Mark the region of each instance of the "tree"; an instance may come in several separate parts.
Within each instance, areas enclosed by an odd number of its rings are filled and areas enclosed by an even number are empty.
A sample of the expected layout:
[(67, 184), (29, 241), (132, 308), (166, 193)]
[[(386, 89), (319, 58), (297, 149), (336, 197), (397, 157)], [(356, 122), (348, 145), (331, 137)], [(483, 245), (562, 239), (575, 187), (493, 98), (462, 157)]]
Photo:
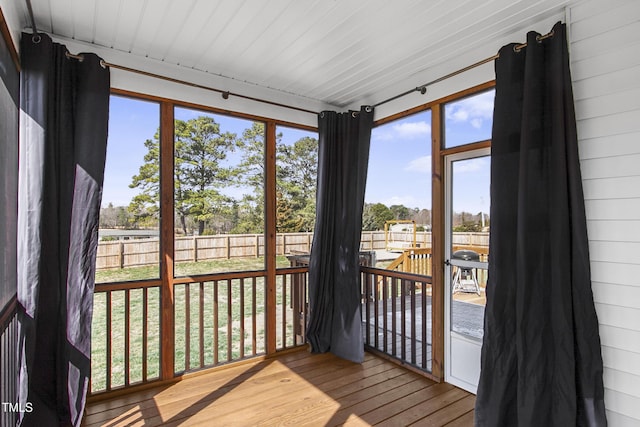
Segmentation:
[[(308, 137), (301, 138), (292, 145), (281, 144), (282, 134), (278, 133), (276, 137), (276, 199), (277, 232), (312, 231), (315, 219), (315, 192), (317, 169), (317, 139)], [(242, 137), (238, 142), (238, 147), (242, 152), (242, 158), (237, 169), (237, 182), (254, 190), (251, 194), (245, 194), (241, 203), (242, 214), (233, 232), (262, 232), (264, 228), (264, 165), (265, 135), (263, 123), (254, 122), (251, 128), (245, 130)]]
[(412, 213), (409, 208), (403, 205), (393, 205), (389, 207), (390, 211), (394, 214), (394, 219), (403, 220), (407, 220), (411, 218), (412, 214)]
[(133, 176), (129, 188), (139, 188), (142, 192), (134, 196), (127, 209), (132, 216), (135, 224), (146, 225), (150, 223), (157, 223), (159, 216), (159, 186), (160, 182), (159, 171), (159, 129), (154, 135), (153, 139), (147, 139), (144, 144), (147, 149), (147, 153), (143, 156), (144, 162), (140, 167), (138, 174)]
[(277, 205), (284, 205), (277, 208), (279, 212), (291, 211), (294, 217), (289, 219), (283, 215), (278, 218), (277, 225), (278, 232), (293, 232), (312, 231), (314, 227), (317, 177), (318, 151), (318, 140), (310, 137), (303, 137), (292, 145), (278, 144), (277, 149), (277, 172), (276, 183), (278, 195)]
[(369, 231), (382, 230), (386, 221), (394, 219), (394, 214), (387, 206), (381, 203), (376, 203), (374, 204), (365, 204), (363, 210), (363, 230)]
[[(235, 150), (235, 134), (221, 131), (218, 123), (211, 116), (201, 116), (187, 121), (175, 120), (174, 167), (174, 206), (183, 231), (187, 233), (187, 217), (192, 217), (197, 224), (199, 234), (203, 234), (206, 223), (216, 215), (230, 210), (230, 199), (219, 191), (230, 183), (234, 175), (234, 169), (224, 164), (228, 152)], [(144, 163), (140, 166), (139, 173), (132, 178), (131, 188), (139, 188), (142, 192), (135, 196), (128, 209), (138, 218), (157, 218), (159, 209), (159, 130), (152, 140), (147, 140), (144, 145), (148, 150), (144, 157)]]
[(110, 201), (107, 207), (100, 209), (99, 222), (99, 228), (115, 228), (117, 221), (117, 214), (116, 209)]
[(429, 230), (430, 229), (431, 223), (431, 211), (428, 209), (421, 209), (413, 215), (412, 219), (414, 219), (415, 220), (417, 224), (421, 224), (424, 226), (428, 226)]
[(232, 230), (236, 233), (260, 233), (264, 231), (264, 188), (265, 166), (265, 133), (264, 122), (253, 122), (251, 128), (245, 129), (241, 138), (237, 142), (237, 147), (241, 152), (242, 157), (235, 172), (235, 177), (237, 182), (253, 190), (250, 194), (245, 194), (237, 208), (237, 222)]

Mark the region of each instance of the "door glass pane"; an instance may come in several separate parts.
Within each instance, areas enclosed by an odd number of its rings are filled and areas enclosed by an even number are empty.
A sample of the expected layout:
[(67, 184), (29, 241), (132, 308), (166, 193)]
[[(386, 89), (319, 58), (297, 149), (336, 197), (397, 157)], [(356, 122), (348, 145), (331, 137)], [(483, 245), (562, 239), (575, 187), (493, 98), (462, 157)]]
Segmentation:
[(470, 96), (444, 105), (445, 116), (444, 131), (444, 147), (449, 148), (476, 142), (488, 140), (491, 138), (494, 98), (495, 93), (494, 89), (476, 95)]
[(485, 291), (487, 276), (487, 266), (489, 250), (489, 237), (490, 219), (489, 215), (490, 193), (490, 156), (452, 161), (451, 200), (451, 265), (451, 290), (452, 294), (451, 315), (451, 330), (472, 338), (482, 339), (484, 308), (486, 301)]

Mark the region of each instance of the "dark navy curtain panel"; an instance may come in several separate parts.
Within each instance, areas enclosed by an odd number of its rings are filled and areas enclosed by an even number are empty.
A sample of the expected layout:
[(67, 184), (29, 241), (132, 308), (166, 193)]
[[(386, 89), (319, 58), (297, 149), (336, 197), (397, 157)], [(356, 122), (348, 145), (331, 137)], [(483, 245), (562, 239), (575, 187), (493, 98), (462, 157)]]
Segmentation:
[(18, 260), (19, 352), (20, 375), (18, 379), (19, 399), (22, 408), (31, 407), (21, 414), (20, 426), (78, 426), (81, 422), (90, 373), (90, 344), (95, 262), (99, 213), (105, 164), (110, 83), (109, 70), (102, 67), (99, 58), (92, 54), (84, 54), (84, 61), (67, 58), (65, 46), (54, 43), (44, 34), (34, 36), (24, 33), (21, 40), (21, 109)]
[(586, 221), (577, 143), (574, 106), (564, 23), (553, 27), (553, 37), (543, 39), (533, 31), (527, 35), (527, 47), (517, 51), (514, 44), (503, 46), (495, 63), (496, 77), (491, 174), (491, 222), (489, 272), (480, 379), (475, 410), (476, 426), (605, 426), (606, 422), (603, 398), (603, 371), (598, 324), (592, 295)]
[(364, 345), (361, 324), (361, 296), (359, 266), (359, 251), (362, 223), (362, 216), (371, 134), (373, 123), (373, 108), (363, 106), (360, 112), (339, 113), (327, 111), (320, 113), (318, 122), (319, 142), (318, 177), (316, 212), (316, 221), (309, 265), (309, 302), (310, 310), (307, 331), (307, 338), (313, 352), (331, 352), (342, 358), (360, 363), (364, 358)]

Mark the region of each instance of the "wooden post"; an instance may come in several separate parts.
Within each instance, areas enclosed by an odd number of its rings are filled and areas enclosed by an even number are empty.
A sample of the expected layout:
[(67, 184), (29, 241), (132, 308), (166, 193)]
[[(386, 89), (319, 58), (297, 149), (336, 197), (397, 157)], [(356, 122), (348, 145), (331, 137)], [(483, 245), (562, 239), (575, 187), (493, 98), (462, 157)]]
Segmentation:
[(255, 257), (258, 258), (259, 258), (259, 236), (257, 233), (255, 236)]
[(439, 103), (432, 107), (432, 198), (433, 202), (432, 219), (432, 347), (432, 373), (436, 378), (444, 379), (444, 244), (445, 240), (444, 227), (444, 159), (442, 155), (442, 109)]
[(160, 106), (160, 117), (161, 121), (160, 128), (160, 210), (161, 214), (160, 233), (161, 270), (160, 274), (162, 286), (161, 291), (161, 372), (161, 379), (166, 380), (174, 378), (174, 347), (175, 343), (174, 318), (174, 254), (175, 250), (174, 219), (174, 149), (173, 145), (174, 135), (174, 114), (173, 105), (167, 102), (162, 102)]
[(198, 262), (198, 238), (195, 236), (193, 236), (193, 258), (194, 262)]
[(265, 138), (266, 142), (265, 153), (265, 260), (267, 293), (266, 298), (266, 350), (267, 354), (275, 353), (276, 349), (276, 124), (272, 121), (266, 122), (266, 133)]
[(119, 258), (120, 268), (123, 269), (125, 268), (125, 262), (124, 247), (124, 243), (121, 239), (119, 242)]

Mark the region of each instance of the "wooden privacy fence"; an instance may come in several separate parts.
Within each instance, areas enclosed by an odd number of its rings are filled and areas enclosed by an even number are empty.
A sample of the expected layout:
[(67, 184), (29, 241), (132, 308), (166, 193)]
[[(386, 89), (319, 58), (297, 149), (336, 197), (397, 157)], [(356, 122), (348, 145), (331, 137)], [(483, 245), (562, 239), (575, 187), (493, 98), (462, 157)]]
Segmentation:
[[(264, 256), (264, 234), (222, 234), (221, 235), (176, 237), (175, 242), (175, 262), (194, 262), (227, 259), (256, 258)], [(157, 265), (159, 261), (159, 242), (157, 238), (150, 238), (99, 242), (96, 263), (97, 270)], [(283, 255), (310, 252), (313, 237), (313, 233), (278, 233), (277, 238), (276, 255)], [(361, 251), (385, 250), (385, 236), (383, 231), (363, 231), (361, 239)], [(488, 246), (489, 241), (488, 233), (453, 233), (453, 245)], [(431, 247), (431, 232), (417, 232), (417, 247), (426, 248)]]

